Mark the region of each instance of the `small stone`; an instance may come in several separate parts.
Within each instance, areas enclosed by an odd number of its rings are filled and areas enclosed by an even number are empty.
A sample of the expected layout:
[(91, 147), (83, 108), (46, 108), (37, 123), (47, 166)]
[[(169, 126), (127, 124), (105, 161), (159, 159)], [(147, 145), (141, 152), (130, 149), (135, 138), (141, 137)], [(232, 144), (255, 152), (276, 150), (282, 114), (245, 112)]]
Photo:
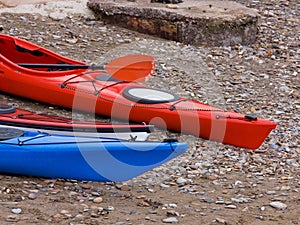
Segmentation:
[(105, 209), (108, 211), (114, 211), (116, 209), (112, 206), (109, 206)]
[(157, 214), (158, 212), (154, 210), (152, 210), (148, 212), (150, 213), (148, 214)]
[(71, 39), (66, 39), (66, 42), (70, 44), (76, 44), (78, 41), (78, 39), (73, 38)]
[(170, 210), (168, 211), (167, 212), (167, 216), (174, 216), (178, 217), (180, 214), (174, 210)]
[(120, 190), (121, 190), (121, 189), (124, 184), (116, 184), (115, 187)]
[(267, 191), (267, 195), (275, 195), (276, 193), (276, 191)]
[(223, 200), (218, 200), (214, 203), (219, 204), (224, 204), (226, 202)]
[(213, 181), (212, 184), (215, 186), (220, 186), (221, 184), (221, 183), (217, 181)]
[(173, 217), (169, 217), (164, 219), (161, 221), (164, 223), (178, 223), (178, 222), (177, 218)]
[(216, 220), (215, 218), (216, 222), (223, 224), (227, 224), (226, 220), (221, 218), (216, 218)]
[(179, 177), (176, 181), (176, 183), (180, 185), (184, 185), (187, 181), (187, 180), (181, 177)]
[(148, 188), (147, 191), (151, 193), (154, 193), (156, 191), (154, 189)]
[(137, 214), (138, 211), (136, 210), (132, 210), (128, 213), (131, 215)]
[(283, 210), (287, 208), (287, 205), (281, 202), (277, 201), (273, 202), (272, 201), (269, 205), (274, 208), (281, 210)]
[(138, 202), (137, 205), (141, 207), (150, 207), (150, 204), (145, 201), (141, 201), (143, 202)]
[(131, 186), (127, 185), (122, 185), (122, 188), (121, 186), (120, 190), (125, 191), (131, 191)]
[(89, 183), (82, 183), (84, 184), (80, 184), (80, 187), (84, 189), (91, 189), (92, 187), (93, 186)]
[(171, 186), (163, 183), (159, 185), (161, 186), (159, 187), (164, 188), (169, 188)]
[(103, 212), (104, 210), (104, 208), (102, 207), (97, 207), (98, 212)]
[(223, 195), (224, 194), (228, 194), (228, 190), (222, 190)]
[(249, 201), (245, 198), (237, 198), (239, 199), (235, 198), (231, 198), (231, 201), (237, 203), (246, 203)]
[(100, 216), (96, 213), (92, 212), (90, 216), (93, 218), (98, 218)]
[(236, 209), (238, 207), (234, 205), (226, 205), (225, 208), (232, 209)]
[(6, 221), (9, 222), (16, 222), (17, 220), (17, 216), (15, 215), (10, 215), (6, 217)]
[(203, 199), (204, 202), (209, 203), (214, 203), (215, 201), (215, 200), (210, 198), (207, 198)]
[(56, 40), (61, 39), (61, 36), (59, 35), (52, 35), (53, 39)]
[(212, 209), (215, 211), (220, 211), (222, 209), (219, 207), (213, 207)]
[(289, 186), (283, 186), (279, 189), (282, 191), (287, 191), (291, 189), (291, 187)]
[(170, 203), (168, 206), (172, 208), (177, 208), (177, 204), (173, 203)]
[(66, 217), (66, 216), (59, 213), (54, 215), (53, 216), (54, 221), (55, 220), (59, 220), (67, 218)]
[(64, 214), (69, 214), (69, 211), (65, 210), (61, 210), (61, 212), (59, 213)]
[(180, 7), (178, 5), (172, 4), (168, 4), (167, 3), (166, 8), (174, 9), (178, 9)]
[(200, 167), (197, 165), (189, 165), (189, 168), (193, 170), (196, 170)]
[(33, 200), (37, 198), (37, 195), (34, 193), (30, 193), (28, 196), (29, 199)]
[(11, 210), (13, 212), (11, 213), (18, 214), (22, 213), (22, 209), (18, 208), (15, 208)]
[(263, 217), (264, 216), (258, 215), (254, 217), (257, 219), (263, 220), (265, 218)]
[(135, 197), (138, 199), (145, 199), (146, 197), (146, 195), (139, 195)]
[(101, 195), (97, 192), (92, 192), (91, 195), (94, 196), (99, 196)]
[(74, 217), (77, 218), (81, 218), (79, 219), (83, 218), (83, 215), (82, 214), (78, 214)]
[(95, 203), (99, 203), (103, 202), (103, 198), (101, 197), (97, 197), (93, 199), (94, 204)]

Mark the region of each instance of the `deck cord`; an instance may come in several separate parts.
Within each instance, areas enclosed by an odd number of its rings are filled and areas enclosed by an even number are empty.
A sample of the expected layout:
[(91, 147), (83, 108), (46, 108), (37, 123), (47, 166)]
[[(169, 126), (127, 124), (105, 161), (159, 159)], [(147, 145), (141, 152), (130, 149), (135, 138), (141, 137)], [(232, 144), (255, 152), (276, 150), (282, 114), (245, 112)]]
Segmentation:
[[(124, 81), (120, 81), (104, 87), (98, 90), (94, 84), (96, 80), (84, 81), (74, 81), (70, 82), (70, 80), (74, 79), (81, 76), (90, 73), (85, 73), (83, 74), (77, 75), (65, 81), (61, 86), (61, 88), (67, 88), (67, 89), (75, 92), (77, 91), (82, 93), (91, 94), (95, 95), (104, 100), (107, 101), (130, 107), (141, 108), (156, 109), (167, 110), (174, 111), (172, 110), (183, 111), (209, 111), (224, 112), (224, 110), (216, 108), (185, 108), (175, 107), (175, 105), (181, 102), (186, 101), (189, 99), (181, 99), (172, 104), (171, 106), (167, 107), (154, 107), (153, 105), (149, 105), (138, 103), (126, 103), (115, 100), (110, 99), (101, 95), (100, 92), (110, 87), (120, 84), (126, 83), (130, 83), (131, 82)], [(68, 87), (68, 84), (81, 83), (83, 82), (91, 82), (95, 91), (93, 92), (79, 89), (71, 87)], [(95, 71), (92, 72), (95, 73)]]

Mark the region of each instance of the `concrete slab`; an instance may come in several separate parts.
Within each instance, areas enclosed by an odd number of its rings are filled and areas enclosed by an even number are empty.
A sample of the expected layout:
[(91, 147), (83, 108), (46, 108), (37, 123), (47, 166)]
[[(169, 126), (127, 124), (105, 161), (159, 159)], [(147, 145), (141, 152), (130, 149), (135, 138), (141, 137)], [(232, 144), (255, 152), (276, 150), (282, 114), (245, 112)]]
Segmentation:
[(246, 45), (253, 43), (256, 39), (258, 18), (258, 13), (254, 10), (232, 1), (214, 1), (186, 0), (182, 3), (178, 4), (172, 4), (150, 3), (150, 0), (88, 0), (88, 7), (93, 10), (97, 18), (105, 21), (108, 23), (114, 24), (140, 32), (158, 36), (163, 38), (197, 46), (201, 45), (216, 46), (224, 46), (241, 44)]

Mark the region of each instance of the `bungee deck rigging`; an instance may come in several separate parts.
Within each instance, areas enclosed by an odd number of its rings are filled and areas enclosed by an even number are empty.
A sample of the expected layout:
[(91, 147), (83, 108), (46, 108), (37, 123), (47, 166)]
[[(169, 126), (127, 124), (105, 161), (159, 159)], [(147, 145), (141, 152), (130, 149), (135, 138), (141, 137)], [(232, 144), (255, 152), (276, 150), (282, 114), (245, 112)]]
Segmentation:
[[(173, 101), (162, 100), (155, 102), (154, 100), (150, 103), (140, 102), (139, 99), (133, 102), (127, 104), (123, 102), (119, 101), (115, 99), (110, 99), (102, 95), (101, 96), (101, 92), (111, 87), (121, 84), (130, 84), (131, 82), (119, 80), (113, 80), (111, 84), (108, 84), (102, 87), (97, 88), (95, 84), (99, 79), (95, 79), (80, 81), (72, 81), (72, 80), (82, 76), (87, 75), (91, 73), (97, 73), (97, 71), (90, 72), (86, 72), (78, 75), (74, 75), (74, 77), (69, 78), (60, 85), (61, 88), (66, 88), (72, 91), (85, 93), (94, 95), (104, 100), (111, 102), (115, 104), (119, 104), (127, 106), (134, 107), (158, 109), (163, 109), (173, 111), (173, 110), (184, 111), (213, 111), (224, 112), (224, 110), (217, 108), (208, 106), (204, 107), (190, 108), (176, 107), (179, 103), (190, 100), (186, 98), (180, 98), (170, 93), (163, 91), (151, 88), (145, 87), (141, 87), (144, 89), (149, 90), (153, 90), (158, 91), (162, 93), (167, 93), (175, 96)], [(91, 83), (94, 91), (89, 91), (85, 89), (81, 89), (77, 87), (76, 88), (67, 86), (70, 84), (79, 84), (82, 83)], [(168, 107), (157, 106), (157, 103), (161, 102), (172, 102), (172, 105)], [(101, 81), (112, 81), (108, 79), (101, 79)], [(123, 92), (123, 96), (126, 90), (126, 88)], [(107, 78), (104, 74), (103, 77)], [(101, 71), (98, 71), (98, 75), (99, 73)], [(139, 85), (138, 88), (141, 88)], [(100, 75), (96, 77), (102, 76)]]

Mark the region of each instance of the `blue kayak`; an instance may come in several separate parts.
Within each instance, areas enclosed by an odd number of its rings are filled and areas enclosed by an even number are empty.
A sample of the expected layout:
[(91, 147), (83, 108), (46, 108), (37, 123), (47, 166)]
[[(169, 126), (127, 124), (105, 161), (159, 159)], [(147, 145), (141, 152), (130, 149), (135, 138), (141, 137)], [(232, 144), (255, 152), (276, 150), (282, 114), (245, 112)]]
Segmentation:
[(161, 142), (132, 142), (109, 138), (99, 138), (77, 137), (57, 135), (45, 133), (25, 131), (17, 129), (0, 127), (0, 172), (3, 173), (50, 178), (55, 178), (109, 182), (109, 181), (116, 182), (129, 180), (181, 155), (187, 150), (187, 143), (180, 143), (172, 139)]

